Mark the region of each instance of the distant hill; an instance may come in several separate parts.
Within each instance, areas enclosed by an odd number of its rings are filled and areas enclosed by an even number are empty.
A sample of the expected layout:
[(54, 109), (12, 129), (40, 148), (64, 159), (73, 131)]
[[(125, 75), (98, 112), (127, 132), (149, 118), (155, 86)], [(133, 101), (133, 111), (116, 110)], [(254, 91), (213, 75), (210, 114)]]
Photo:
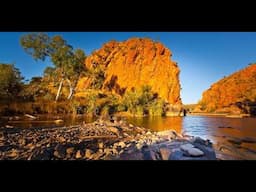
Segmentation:
[(201, 110), (207, 112), (226, 112), (234, 114), (239, 114), (243, 113), (250, 114), (256, 114), (256, 63), (254, 63), (241, 70), (234, 73), (227, 77), (225, 77), (217, 82), (211, 85), (211, 87), (203, 93), (201, 101), (199, 102)]

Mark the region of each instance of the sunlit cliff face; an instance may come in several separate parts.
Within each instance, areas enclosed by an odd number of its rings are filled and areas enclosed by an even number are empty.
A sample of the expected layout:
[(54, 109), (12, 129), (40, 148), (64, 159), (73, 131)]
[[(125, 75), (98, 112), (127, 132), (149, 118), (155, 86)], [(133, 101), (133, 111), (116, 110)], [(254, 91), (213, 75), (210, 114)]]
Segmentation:
[[(181, 105), (180, 93), (179, 70), (177, 63), (171, 60), (171, 51), (159, 42), (155, 42), (148, 38), (132, 38), (123, 42), (111, 41), (103, 45), (100, 49), (95, 51), (86, 59), (85, 64), (88, 69), (98, 66), (101, 66), (104, 70), (105, 74), (105, 78), (102, 89), (111, 91), (122, 95), (124, 92), (133, 88), (138, 88), (144, 85), (148, 85), (152, 87), (152, 91), (158, 94), (158, 96), (164, 99), (173, 105)], [(90, 79), (86, 78), (82, 78), (78, 84), (78, 90), (85, 89), (90, 83)]]
[(227, 108), (235, 113), (245, 113), (243, 112), (249, 113), (253, 109), (249, 106), (255, 105), (256, 101), (256, 64), (253, 64), (227, 77), (225, 77), (212, 85), (209, 89), (204, 92), (201, 102), (204, 106), (205, 110), (210, 111), (214, 111), (222, 109)]

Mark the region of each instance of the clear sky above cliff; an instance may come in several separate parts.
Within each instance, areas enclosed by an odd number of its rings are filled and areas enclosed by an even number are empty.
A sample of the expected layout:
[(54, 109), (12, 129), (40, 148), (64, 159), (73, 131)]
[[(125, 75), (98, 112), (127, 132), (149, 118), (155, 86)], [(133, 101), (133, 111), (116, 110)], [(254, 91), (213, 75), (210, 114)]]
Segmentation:
[[(196, 103), (201, 97), (202, 92), (210, 87), (210, 85), (221, 78), (245, 67), (250, 63), (256, 62), (256, 32), (48, 32), (49, 35), (61, 34), (68, 42), (76, 48), (83, 48), (88, 56), (92, 51), (101, 47), (103, 43), (114, 39), (118, 41), (122, 41), (132, 37), (148, 37), (161, 42), (173, 52), (172, 60), (176, 61), (181, 71), (180, 76), (182, 90), (181, 95), (183, 103)], [(34, 76), (39, 76), (43, 74), (43, 70), (47, 65), (51, 65), (50, 61), (42, 62), (33, 60), (31, 56), (25, 53), (19, 43), (19, 40), (22, 34), (26, 34), (28, 32), (0, 32), (0, 63), (14, 63), (20, 70), (25, 79), (29, 79)]]

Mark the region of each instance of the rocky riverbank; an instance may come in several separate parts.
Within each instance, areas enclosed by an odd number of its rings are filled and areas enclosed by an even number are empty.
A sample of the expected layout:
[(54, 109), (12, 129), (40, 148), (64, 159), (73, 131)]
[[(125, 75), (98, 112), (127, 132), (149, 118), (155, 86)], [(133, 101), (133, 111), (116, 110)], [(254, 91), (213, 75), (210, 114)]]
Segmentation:
[(153, 132), (141, 127), (135, 126), (122, 120), (116, 121), (107, 121), (99, 120), (92, 123), (66, 127), (26, 129), (16, 128), (8, 128), (4, 127), (0, 128), (0, 159), (3, 160), (216, 160), (216, 155), (210, 141), (196, 137), (182, 136), (171, 130), (160, 132)]

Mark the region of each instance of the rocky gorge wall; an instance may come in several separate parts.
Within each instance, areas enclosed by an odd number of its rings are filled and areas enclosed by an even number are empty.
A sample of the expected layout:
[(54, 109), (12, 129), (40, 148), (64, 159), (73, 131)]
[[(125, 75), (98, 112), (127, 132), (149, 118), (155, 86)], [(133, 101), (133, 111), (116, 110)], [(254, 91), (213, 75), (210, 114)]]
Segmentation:
[[(180, 70), (176, 62), (172, 61), (171, 57), (172, 55), (171, 51), (159, 42), (155, 42), (148, 38), (132, 38), (122, 42), (112, 41), (104, 44), (100, 49), (95, 51), (86, 59), (85, 64), (88, 69), (92, 69), (100, 65), (104, 72), (104, 81), (101, 89), (117, 93), (121, 95), (128, 90), (139, 88), (143, 85), (147, 85), (151, 86), (153, 92), (157, 93), (159, 97), (164, 99), (173, 106), (181, 106), (179, 74)], [(86, 89), (91, 84), (91, 79), (84, 77), (78, 82), (78, 91)]]

